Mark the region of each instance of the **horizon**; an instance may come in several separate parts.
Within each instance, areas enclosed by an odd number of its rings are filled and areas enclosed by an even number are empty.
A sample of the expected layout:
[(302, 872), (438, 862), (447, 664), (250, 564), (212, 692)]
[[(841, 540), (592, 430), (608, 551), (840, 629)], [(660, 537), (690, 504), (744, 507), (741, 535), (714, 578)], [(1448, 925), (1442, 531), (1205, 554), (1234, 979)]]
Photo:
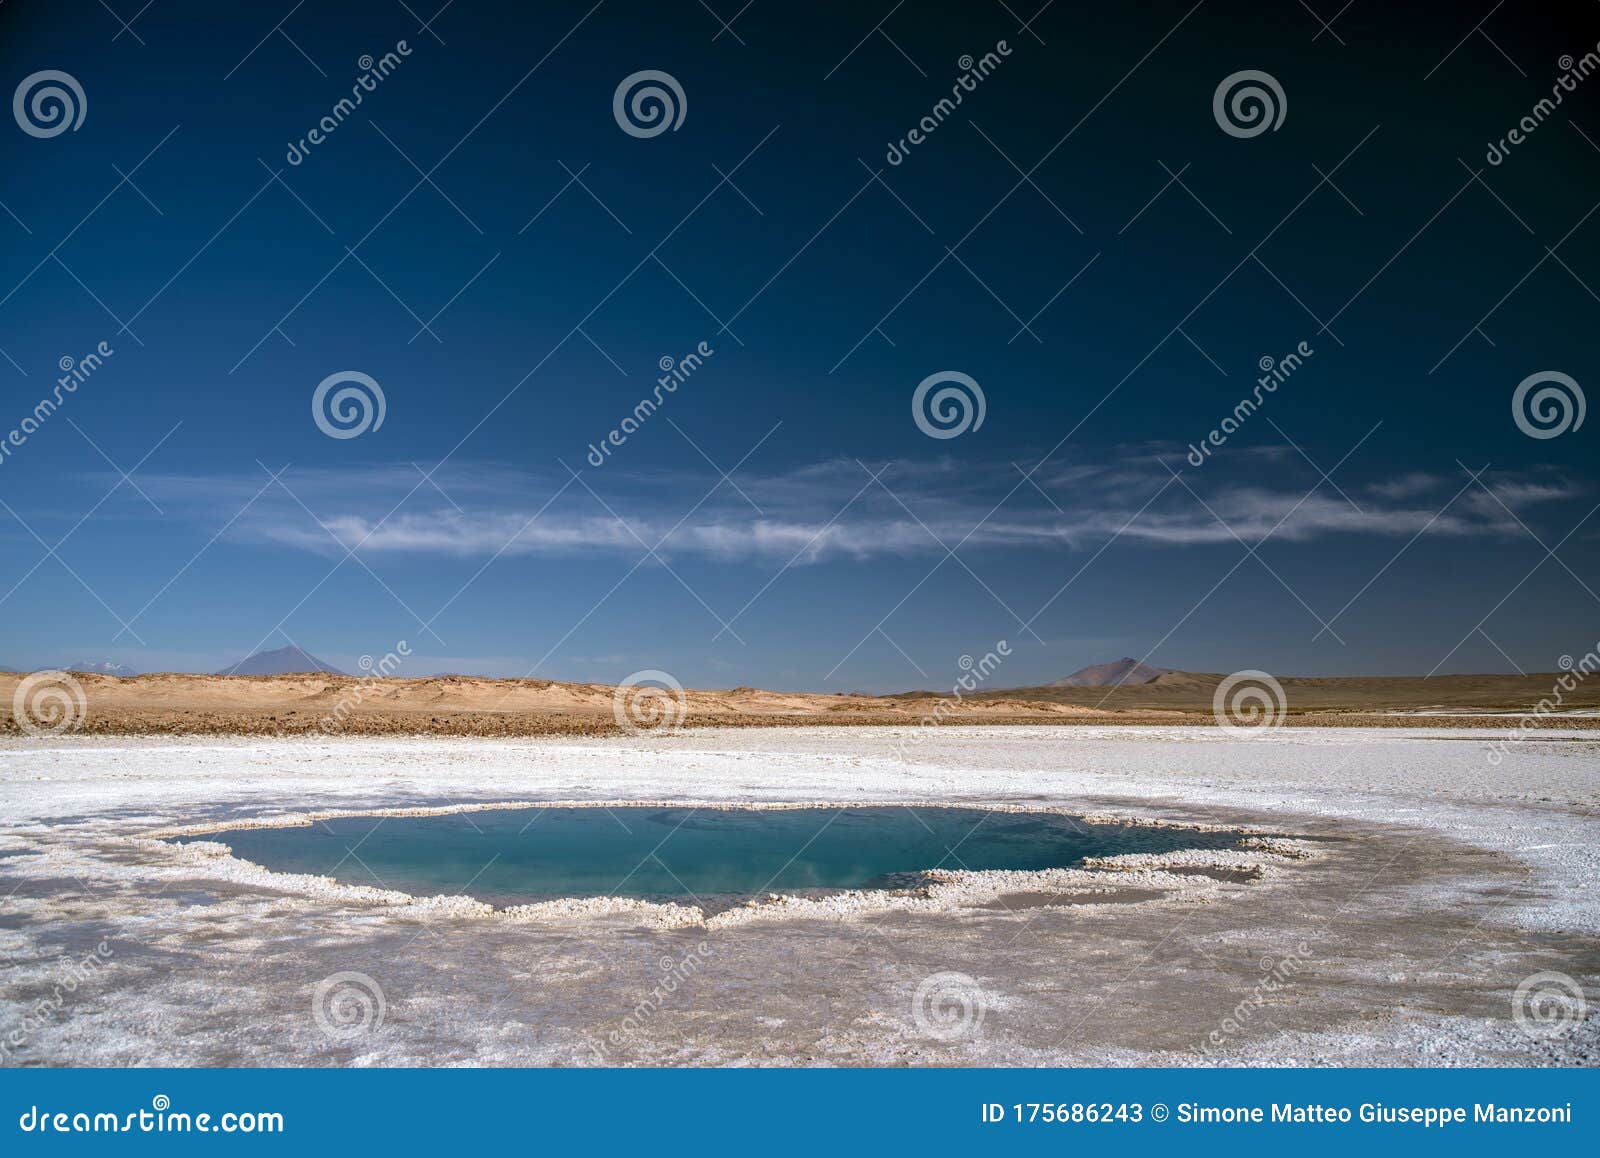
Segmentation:
[[(53, 669), (75, 675), (91, 674), (120, 678), (173, 675), (207, 678), (274, 678), (301, 675), (324, 675), (347, 679), (421, 680), (451, 678), (495, 680), (529, 680), (579, 685), (618, 686), (601, 680), (564, 680), (535, 676), (497, 676), (445, 669), (413, 672), (383, 671), (383, 659), (393, 660), (393, 652), (381, 659), (363, 654), (347, 664), (328, 660), (317, 653), (290, 645), (257, 653), (216, 669), (170, 669), (116, 673), (63, 665), (31, 668), (0, 664), (0, 672), (13, 671), (18, 675)], [(1356, 673), (1339, 675), (1305, 672), (1274, 673), (1274, 678), (1281, 681), (1309, 680), (1454, 679), (1557, 676), (1566, 669), (1558, 665), (1549, 672), (1531, 671), (1514, 672), (1494, 671), (1437, 673), (1433, 675)], [(1126, 656), (1083, 665), (1052, 680), (1020, 685), (983, 683), (964, 694), (994, 693), (1051, 687), (1095, 669), (1133, 663), (1156, 668), (1159, 675), (1227, 677), (1228, 672), (1171, 668)], [(687, 685), (689, 690), (736, 690), (744, 688), (781, 694), (829, 694), (889, 697), (920, 693), (958, 694), (936, 686), (909, 686), (886, 691), (868, 692), (852, 688), (816, 692), (809, 689), (730, 684)], [(287, 652), (297, 652), (338, 670), (311, 668), (261, 673), (240, 672), (228, 670), (256, 658), (275, 656)], [(1082, 687), (1110, 687), (1109, 682)], [(1124, 683), (1131, 688), (1143, 683)]]
[[(0, 664), (113, 661), (143, 672), (216, 672), (258, 652), (296, 645), (344, 670), (409, 640), (407, 669), (614, 684), (643, 669), (666, 669), (687, 686), (883, 692), (947, 686), (1003, 639), (1013, 650), (990, 683), (1037, 687), (1116, 654), (1185, 671), (1261, 670), (1353, 676), (1543, 672), (1591, 646), (1600, 558), (1593, 422), (1530, 433), (1512, 398), (1539, 374), (1592, 383), (1600, 129), (1590, 85), (1496, 161), (1508, 109), (1532, 106), (1558, 58), (1600, 42), (1600, 13), (1570, 11), (1463, 42), (1444, 4), (1393, 15), (1363, 58), (1375, 81), (1352, 88), (1338, 47), (1306, 12), (1189, 2), (1102, 15), (1096, 49), (1065, 76), (1041, 42), (1074, 34), (1066, 14), (1027, 24), (1000, 4), (891, 16), (875, 38), (850, 11), (822, 11), (801, 26), (758, 4), (735, 19), (783, 57), (747, 53), (714, 16), (576, 3), (506, 14), (452, 6), (426, 24), (392, 2), (294, 14), (274, 37), (259, 14), (170, 0), (135, 19), (150, 37), (128, 37), (96, 6), (104, 37), (12, 5), (0, 10), (9, 84), (48, 66), (74, 76), (87, 100), (82, 124), (58, 135), (0, 132), (0, 368), (8, 413), (0, 413)], [(1213, 111), (1219, 80), (1253, 67), (1286, 81), (1283, 123), (1256, 136), (1227, 130)], [(614, 98), (627, 74), (656, 70), (681, 88), (681, 120), (657, 134), (624, 126)], [(361, 76), (362, 103), (310, 137)], [(964, 76), (962, 103), (908, 137)], [(603, 43), (616, 75), (592, 67)]]

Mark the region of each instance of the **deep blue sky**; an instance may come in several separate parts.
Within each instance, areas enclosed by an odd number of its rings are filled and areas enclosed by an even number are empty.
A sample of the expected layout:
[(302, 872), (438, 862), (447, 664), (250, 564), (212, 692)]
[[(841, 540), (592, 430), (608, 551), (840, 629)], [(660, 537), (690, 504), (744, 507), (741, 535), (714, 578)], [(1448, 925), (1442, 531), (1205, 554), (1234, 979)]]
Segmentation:
[[(45, 68), (71, 73), (88, 100), (82, 127), (44, 140), (0, 124), (0, 437), (50, 393), (58, 362), (109, 342), (115, 353), (0, 465), (0, 661), (14, 667), (108, 657), (142, 670), (209, 670), (289, 640), (343, 667), (410, 641), (409, 675), (445, 670), (605, 681), (660, 667), (690, 685), (885, 690), (951, 684), (961, 656), (1013, 644), (998, 684), (1032, 684), (1123, 653), (1184, 669), (1315, 674), (1544, 670), (1596, 643), (1598, 417), (1555, 439), (1530, 439), (1512, 421), (1512, 391), (1537, 370), (1600, 386), (1600, 78), (1584, 82), (1498, 167), (1484, 156), (1600, 37), (1596, 6), (1499, 9), (1474, 33), (1479, 7), (1350, 5), (1328, 31), (1305, 6), (1221, 2), (1104, 6), (1022, 3), (749, 5), (727, 31), (701, 3), (449, 4), (425, 32), (438, 0), (316, 3), (247, 6), (156, 0), (127, 31), (102, 3), (11, 0), (0, 8), (4, 92)], [(316, 384), (345, 369), (372, 375), (387, 398), (382, 429), (336, 441), (311, 421)], [(645, 68), (671, 73), (687, 95), (682, 126), (646, 140), (622, 132), (611, 107), (618, 82)], [(1211, 107), (1218, 82), (1245, 68), (1271, 73), (1287, 95), (1282, 126), (1246, 140), (1222, 132)], [(982, 428), (935, 441), (912, 422), (912, 391), (939, 370), (970, 374), (987, 398)], [(1251, 390), (1260, 360), (1306, 341), (1316, 353), (1199, 469), (1184, 457)], [(715, 353), (598, 469), (584, 457), (652, 388), (660, 360), (706, 341)], [(411, 55), (298, 166), (284, 156), (352, 88), (362, 58), (404, 41)], [(899, 166), (884, 154), (1000, 39), (1011, 55)]]

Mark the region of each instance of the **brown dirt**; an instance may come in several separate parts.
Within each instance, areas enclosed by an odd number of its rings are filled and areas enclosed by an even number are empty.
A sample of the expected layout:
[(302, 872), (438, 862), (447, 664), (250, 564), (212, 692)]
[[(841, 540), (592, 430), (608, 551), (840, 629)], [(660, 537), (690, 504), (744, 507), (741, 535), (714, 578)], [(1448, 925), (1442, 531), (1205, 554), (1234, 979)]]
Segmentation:
[[(1462, 675), (1365, 677), (1277, 677), (1284, 690), (1290, 713), (1385, 711), (1508, 712), (1531, 711), (1542, 699), (1553, 697), (1559, 678), (1575, 682), (1575, 688), (1563, 693), (1562, 709), (1600, 709), (1600, 680), (1585, 680), (1581, 673), (1552, 672), (1523, 675)], [(1114, 688), (1048, 686), (982, 693), (969, 698), (976, 702), (1024, 700), (1028, 702), (1087, 707), (1099, 710), (1167, 710), (1209, 713), (1217, 686), (1227, 676), (1213, 673), (1171, 672), (1146, 684)], [(912, 693), (907, 699), (927, 693)]]
[[(149, 675), (126, 679), (92, 674), (75, 675), (88, 707), (77, 731), (100, 735), (179, 734), (285, 735), (328, 734), (373, 735), (427, 734), (473, 736), (601, 735), (619, 732), (613, 713), (613, 686), (459, 677), (379, 680), (309, 673), (274, 676)], [(927, 691), (890, 696), (771, 692), (748, 688), (686, 691), (684, 724), (693, 727), (804, 725), (1029, 724), (1159, 725), (1212, 723), (1211, 695), (1220, 676), (1177, 673), (1147, 686), (1116, 689), (1048, 687), (971, 695), (959, 703)], [(1529, 710), (1554, 687), (1556, 674), (1521, 677), (1462, 676), (1356, 679), (1283, 679), (1291, 726), (1452, 727), (1512, 727), (1513, 718), (1472, 713)], [(1600, 729), (1600, 717), (1549, 716), (1529, 721), (1535, 727)], [(1564, 707), (1600, 707), (1600, 687), (1578, 687)], [(10, 704), (21, 676), (0, 673), (0, 704)], [(0, 735), (21, 731), (9, 714), (0, 721)], [(1424, 709), (1452, 714), (1421, 716), (1406, 714)]]

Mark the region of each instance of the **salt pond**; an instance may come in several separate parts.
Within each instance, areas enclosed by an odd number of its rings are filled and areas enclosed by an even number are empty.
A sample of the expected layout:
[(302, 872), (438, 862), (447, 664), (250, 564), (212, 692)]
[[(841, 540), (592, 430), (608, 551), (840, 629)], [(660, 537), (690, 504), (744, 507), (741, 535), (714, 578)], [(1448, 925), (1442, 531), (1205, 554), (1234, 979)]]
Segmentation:
[(1240, 833), (1086, 821), (1064, 813), (932, 807), (707, 808), (642, 806), (581, 807), (559, 806), (487, 810), (428, 816), (345, 816), (294, 827), (248, 828), (207, 836), (230, 846), (236, 856), (275, 871), (331, 876), (342, 883), (372, 885), (418, 895), (465, 893), (494, 904), (515, 904), (561, 897), (693, 898), (835, 888), (889, 887), (893, 876), (935, 868), (1037, 870), (1075, 866), (1087, 857), (1236, 847)]

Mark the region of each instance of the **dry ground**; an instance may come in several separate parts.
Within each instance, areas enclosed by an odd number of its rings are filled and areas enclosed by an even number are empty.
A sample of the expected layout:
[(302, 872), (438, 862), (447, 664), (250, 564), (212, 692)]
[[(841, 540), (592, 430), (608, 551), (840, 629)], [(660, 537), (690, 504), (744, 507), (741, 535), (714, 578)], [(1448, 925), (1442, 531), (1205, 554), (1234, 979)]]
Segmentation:
[[(616, 688), (605, 685), (455, 676), (381, 680), (309, 673), (273, 676), (147, 675), (128, 679), (92, 674), (75, 675), (87, 706), (77, 730), (91, 734), (297, 734), (334, 731), (353, 735), (422, 734), (486, 736), (597, 735), (618, 732), (613, 710)], [(1220, 675), (1174, 673), (1148, 685), (1118, 689), (1041, 687), (973, 694), (959, 701), (934, 692), (913, 692), (890, 696), (773, 692), (750, 688), (686, 691), (684, 722), (690, 726), (894, 725), (918, 722), (935, 715), (942, 724), (1208, 724)], [(1518, 676), (1283, 678), (1288, 724), (1306, 726), (1406, 726), (1421, 712), (1432, 726), (1506, 726), (1506, 714), (1529, 711), (1553, 689), (1559, 673)], [(1600, 680), (1568, 694), (1564, 708), (1600, 713)], [(1561, 715), (1531, 720), (1535, 727), (1600, 728), (1600, 716)], [(0, 673), (0, 704), (10, 704), (23, 676)], [(9, 713), (0, 719), (0, 734), (21, 730)]]

